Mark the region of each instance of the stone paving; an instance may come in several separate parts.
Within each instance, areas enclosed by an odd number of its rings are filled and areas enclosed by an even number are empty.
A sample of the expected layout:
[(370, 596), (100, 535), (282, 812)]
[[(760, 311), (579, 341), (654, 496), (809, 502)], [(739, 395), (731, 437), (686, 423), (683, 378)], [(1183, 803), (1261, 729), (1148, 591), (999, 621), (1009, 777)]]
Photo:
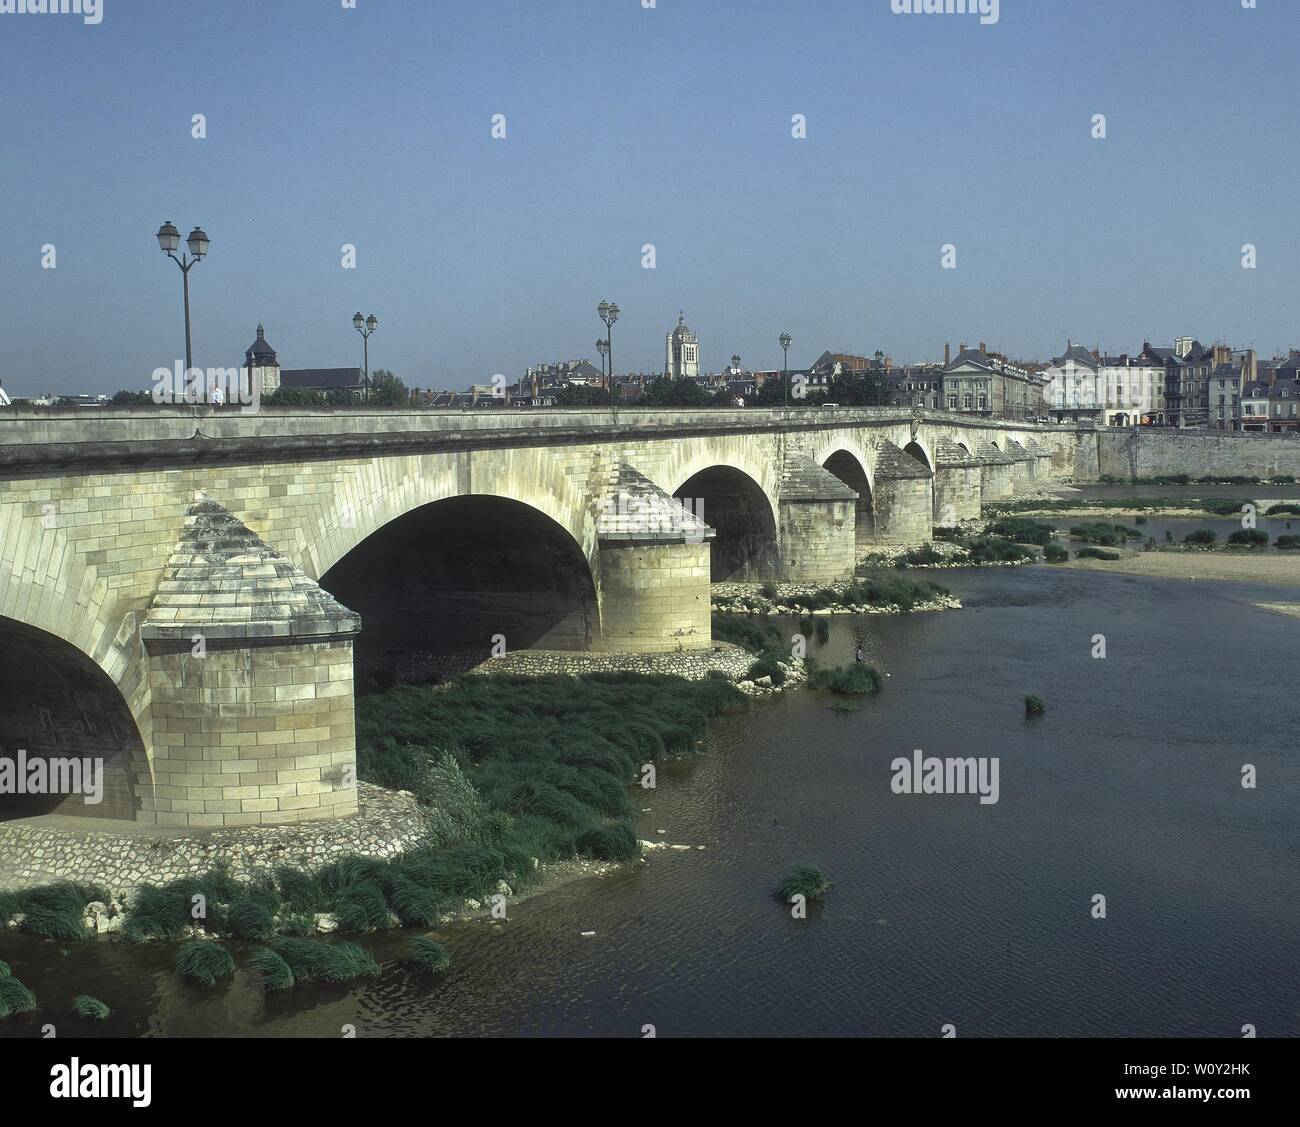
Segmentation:
[(271, 873), (279, 865), (314, 870), (347, 853), (376, 858), (393, 857), (416, 845), (423, 833), (424, 818), (413, 795), (358, 782), (359, 810), (354, 817), (337, 821), (295, 823), (282, 826), (259, 826), (160, 836), (155, 826), (146, 834), (129, 823), (125, 829), (71, 828), (69, 823), (85, 819), (39, 818), (0, 823), (0, 888), (18, 888), (66, 880), (103, 885), (117, 898), (146, 883), (160, 883), (210, 870), (219, 861), (225, 861), (235, 879), (246, 879)]

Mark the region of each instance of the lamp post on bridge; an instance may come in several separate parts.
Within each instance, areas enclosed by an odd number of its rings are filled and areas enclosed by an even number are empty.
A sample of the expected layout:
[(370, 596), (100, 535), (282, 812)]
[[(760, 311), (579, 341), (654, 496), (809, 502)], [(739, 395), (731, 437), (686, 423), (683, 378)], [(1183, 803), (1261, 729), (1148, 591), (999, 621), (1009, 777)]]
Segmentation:
[(606, 327), (605, 348), (603, 354), (608, 356), (608, 378), (611, 412), (615, 409), (612, 354), (612, 324), (617, 321), (620, 311), (617, 304), (602, 300), (597, 307), (598, 315)]
[(368, 369), (368, 338), (377, 329), (378, 321), (373, 313), (364, 318), (359, 311), (354, 314), (352, 321), (354, 328), (363, 336), (363, 343), (364, 383), (367, 400), (370, 392), (370, 383)]
[(601, 369), (602, 377), (606, 376), (606, 359), (609, 349), (609, 344), (608, 340), (602, 338), (595, 342), (595, 346), (601, 358)]
[(179, 259), (175, 253), (180, 244), (180, 233), (170, 220), (166, 220), (157, 232), (156, 237), (162, 251), (178, 265), (183, 276), (184, 310), (186, 346), (186, 371), (192, 370), (191, 328), (188, 275), (193, 266), (207, 255), (210, 243), (207, 235), (197, 225), (185, 241), (191, 255), (183, 253)]
[(784, 405), (788, 408), (788, 390), (789, 386), (788, 365), (788, 351), (789, 347), (792, 342), (792, 336), (787, 332), (783, 332), (779, 338), (779, 342), (783, 350), (784, 357), (783, 362), (783, 393)]

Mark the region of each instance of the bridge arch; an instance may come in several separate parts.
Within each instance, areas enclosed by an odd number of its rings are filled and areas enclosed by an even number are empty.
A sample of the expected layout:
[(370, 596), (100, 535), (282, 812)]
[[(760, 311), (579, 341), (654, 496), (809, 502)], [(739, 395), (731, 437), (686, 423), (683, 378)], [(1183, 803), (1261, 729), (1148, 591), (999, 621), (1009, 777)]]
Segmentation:
[(819, 459), (819, 464), (858, 494), (855, 516), (855, 547), (859, 551), (873, 543), (875, 534), (873, 492), (870, 471), (864, 459), (844, 447), (840, 447)]
[(934, 458), (922, 439), (913, 437), (903, 448), (906, 453), (924, 465), (926, 469), (933, 471), (935, 467)]
[(73, 816), (133, 820), (140, 816), (144, 796), (152, 797), (151, 774), (144, 740), (131, 708), (117, 684), (99, 664), (68, 640), (18, 620), (0, 617), (0, 752), (7, 770), (31, 779), (31, 772), (21, 770), (20, 752), (32, 771), (42, 772), (47, 780), (41, 793), (16, 794), (10, 785), (0, 790), (0, 819), (56, 813)]
[(710, 543), (710, 582), (759, 580), (774, 577), (779, 566), (776, 512), (768, 495), (754, 477), (733, 465), (715, 464), (701, 468), (682, 481), (672, 493), (714, 530), (716, 535)]
[(353, 647), (356, 682), (363, 689), (382, 689), (397, 681), (421, 682), (444, 679), (500, 653), (526, 649), (587, 650), (601, 634), (595, 576), (586, 552), (570, 531), (541, 510), (525, 502), (495, 494), (473, 493), (454, 495), (411, 508), (369, 533), (322, 575), (319, 584), (362, 618), (362, 630)]

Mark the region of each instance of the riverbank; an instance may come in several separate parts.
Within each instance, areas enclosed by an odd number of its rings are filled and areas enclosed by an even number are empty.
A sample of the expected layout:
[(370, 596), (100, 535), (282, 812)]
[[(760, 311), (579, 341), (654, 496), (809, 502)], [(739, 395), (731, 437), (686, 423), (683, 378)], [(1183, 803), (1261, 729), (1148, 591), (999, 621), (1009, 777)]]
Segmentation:
[(1269, 585), (1300, 585), (1300, 559), (1294, 554), (1253, 549), (1225, 550), (1218, 551), (1176, 551), (1124, 552), (1118, 561), (1073, 558), (1050, 566), (1089, 571), (1105, 571), (1167, 579), (1233, 581)]

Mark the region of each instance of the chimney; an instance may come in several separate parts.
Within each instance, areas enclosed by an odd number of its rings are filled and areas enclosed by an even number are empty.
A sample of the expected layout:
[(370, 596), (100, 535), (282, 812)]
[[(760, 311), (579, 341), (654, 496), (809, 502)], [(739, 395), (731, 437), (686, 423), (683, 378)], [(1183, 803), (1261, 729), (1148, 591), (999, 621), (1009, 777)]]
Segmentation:
[(944, 364), (946, 368), (950, 363), (950, 344), (945, 341), (944, 360)]
[(979, 343), (979, 351), (982, 353), (986, 353), (987, 351), (985, 343), (982, 339)]

